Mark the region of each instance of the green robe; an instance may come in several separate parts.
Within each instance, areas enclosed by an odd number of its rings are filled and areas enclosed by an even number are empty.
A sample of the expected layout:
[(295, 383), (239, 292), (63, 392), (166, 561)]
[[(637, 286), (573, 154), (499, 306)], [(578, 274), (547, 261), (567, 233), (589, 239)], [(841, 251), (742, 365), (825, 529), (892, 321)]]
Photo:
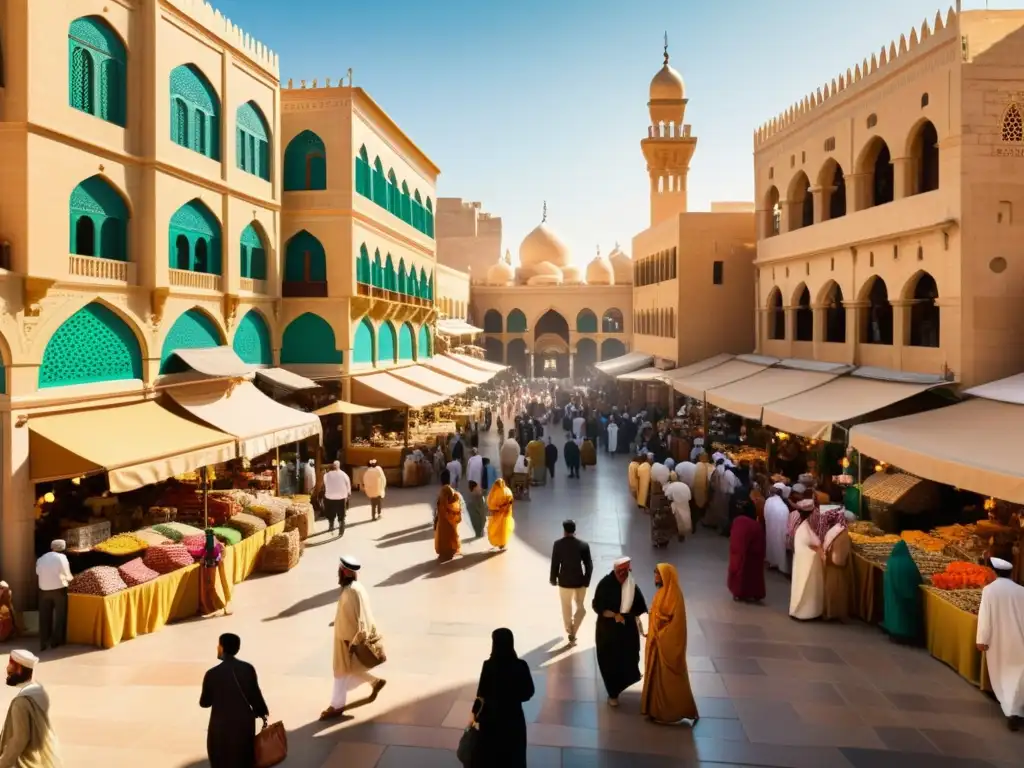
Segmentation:
[(477, 538), (482, 537), (485, 529), (487, 512), (486, 502), (482, 494), (478, 492), (474, 492), (469, 494), (467, 509), (472, 527)]
[(923, 582), (919, 569), (912, 558), (906, 542), (900, 540), (893, 549), (887, 561), (883, 584), (884, 600), (884, 618), (881, 626), (889, 635), (898, 640), (917, 642), (923, 638), (923, 601), (920, 586)]

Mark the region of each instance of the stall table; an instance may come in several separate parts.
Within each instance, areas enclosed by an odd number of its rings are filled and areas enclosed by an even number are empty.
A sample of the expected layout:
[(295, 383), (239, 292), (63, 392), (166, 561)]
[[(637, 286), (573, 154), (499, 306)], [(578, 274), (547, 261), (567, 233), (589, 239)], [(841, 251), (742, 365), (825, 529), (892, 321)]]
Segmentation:
[(884, 570), (877, 564), (854, 551), (853, 556), (853, 567), (855, 590), (855, 615), (861, 620), (873, 625), (877, 625), (881, 623), (884, 617), (884, 594), (883, 590), (884, 576)]
[(987, 669), (985, 654), (979, 651), (976, 644), (978, 617), (953, 605), (931, 589), (922, 586), (926, 642), (926, 646), (930, 654), (956, 671), (959, 675), (984, 691), (992, 691)]

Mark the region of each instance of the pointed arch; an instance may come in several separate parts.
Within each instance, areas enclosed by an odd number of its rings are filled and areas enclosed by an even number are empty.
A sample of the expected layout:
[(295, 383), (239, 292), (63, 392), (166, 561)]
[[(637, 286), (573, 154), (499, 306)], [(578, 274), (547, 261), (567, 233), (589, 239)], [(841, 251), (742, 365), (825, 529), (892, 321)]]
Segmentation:
[(356, 192), (364, 197), (372, 199), (372, 186), (371, 171), (366, 146), (362, 145), (360, 148), (355, 160), (355, 180)]
[(868, 305), (859, 310), (863, 343), (871, 344), (892, 345), (894, 324), (893, 309), (889, 296), (886, 282), (879, 276), (875, 275), (868, 278), (862, 286), (858, 299)]
[(169, 252), (171, 268), (211, 274), (221, 274), (221, 226), (218, 219), (202, 200), (196, 198), (181, 206), (172, 216), (169, 223)]
[(624, 332), (624, 320), (623, 313), (618, 308), (610, 308), (604, 312), (602, 319), (602, 333), (620, 333)]
[(434, 237), (434, 216), (433, 205), (430, 197), (428, 196), (425, 201), (425, 222), (424, 233), (428, 236), (432, 238)]
[(910, 194), (914, 195), (938, 190), (940, 181), (940, 160), (939, 139), (936, 127), (930, 120), (923, 119), (912, 130), (909, 135), (906, 156), (911, 158), (911, 168), (913, 175), (911, 180)]
[(192, 150), (213, 160), (220, 160), (220, 100), (211, 82), (197, 65), (190, 63), (175, 67), (170, 74), (170, 93), (172, 109), (171, 140), (178, 145)]
[(421, 288), (416, 276), (416, 269), (414, 265), (411, 265), (407, 276), (407, 282), (408, 296), (415, 298), (419, 298), (421, 293)]
[(399, 259), (399, 265), (397, 277), (397, 291), (402, 295), (408, 295), (406, 267), (404, 257)]
[(825, 343), (845, 343), (847, 337), (846, 308), (844, 304), (844, 296), (841, 286), (834, 280), (830, 280), (823, 288), (819, 295), (819, 304), (824, 307), (824, 323)]
[(580, 333), (596, 333), (598, 326), (596, 314), (592, 310), (584, 308), (578, 313), (576, 319), (576, 331)]
[(810, 291), (805, 283), (800, 283), (795, 291), (793, 296), (794, 320), (794, 341), (805, 342), (813, 341), (814, 327), (814, 319)]
[(265, 231), (259, 221), (253, 220), (242, 231), (239, 242), (240, 254), (240, 273), (242, 277), (257, 280), (265, 280), (267, 276), (267, 239)]
[(598, 362), (598, 349), (596, 340), (589, 338), (584, 338), (577, 342), (576, 349), (575, 372), (577, 377), (581, 377), (587, 373), (592, 365)]
[(936, 281), (928, 271), (920, 270), (913, 275), (903, 288), (902, 297), (910, 301), (908, 336), (907, 340), (908, 346), (939, 348), (941, 339), (940, 332), (941, 311), (938, 305), (939, 293)]
[(765, 194), (763, 214), (764, 218), (764, 227), (765, 237), (777, 236), (781, 231), (781, 213), (780, 194), (778, 189), (775, 185), (771, 185)]
[(104, 176), (94, 175), (77, 185), (70, 195), (69, 204), (70, 228), (70, 253), (122, 261), (129, 261), (127, 230), (129, 218), (129, 210), (121, 193)]
[(387, 209), (388, 201), (387, 183), (383, 166), (379, 156), (376, 156), (373, 163), (372, 170), (372, 179), (373, 201), (380, 207)]
[(419, 190), (415, 189), (413, 194), (411, 223), (414, 228), (420, 232), (424, 232), (424, 210)]
[(92, 301), (70, 316), (57, 328), (46, 344), (38, 374), (39, 389), (64, 386), (122, 380), (143, 379), (142, 351), (138, 334), (118, 313), (100, 301)]
[(398, 359), (402, 361), (411, 360), (415, 359), (415, 343), (413, 327), (409, 322), (404, 322), (399, 329), (398, 344)]
[(389, 251), (386, 255), (383, 278), (385, 290), (393, 292), (397, 291), (397, 278), (393, 258)]
[(417, 359), (420, 360), (433, 356), (433, 339), (430, 328), (427, 324), (423, 324), (420, 328), (418, 336), (417, 351)]
[(856, 165), (857, 172), (865, 174), (868, 179), (866, 202), (868, 207), (878, 206), (892, 202), (894, 198), (894, 185), (895, 177), (890, 150), (886, 142), (880, 136), (874, 136), (865, 146), (861, 152)]
[(488, 309), (484, 315), (483, 320), (483, 329), (485, 333), (503, 333), (503, 323), (501, 314), (496, 309)]
[(290, 140), (284, 152), (284, 191), (322, 191), (327, 189), (326, 147), (321, 137), (309, 129), (302, 131)]
[(601, 361), (609, 360), (623, 355), (627, 352), (624, 343), (620, 340), (616, 338), (610, 338), (603, 341), (600, 348), (601, 356)]
[(400, 216), (401, 220), (408, 224), (412, 223), (411, 213), (412, 207), (410, 192), (407, 184), (404, 180), (401, 185), (401, 197)]
[(309, 365), (322, 364), (340, 365), (343, 361), (343, 353), (337, 349), (335, 333), (329, 322), (315, 313), (308, 312), (300, 315), (289, 323), (282, 336), (281, 365)]
[(359, 250), (359, 254), (357, 266), (357, 282), (364, 285), (372, 285), (372, 271), (367, 247), (365, 243), (361, 243)]
[(236, 354), (245, 362), (251, 365), (271, 366), (273, 362), (273, 355), (270, 328), (264, 316), (257, 309), (251, 309), (239, 320), (232, 343), (232, 347)]
[(517, 372), (524, 377), (529, 375), (527, 349), (525, 341), (517, 338), (508, 342), (506, 349), (506, 364), (513, 368)]
[(500, 364), (504, 364), (504, 345), (500, 340), (493, 337), (489, 337), (483, 341), (485, 353), (485, 359), (491, 362)]
[(790, 231), (801, 228), (810, 226), (814, 224), (813, 196), (810, 190), (811, 185), (807, 174), (802, 170), (797, 172), (789, 184), (786, 198), (789, 209), (789, 218), (788, 222)]
[(286, 246), (284, 277), (281, 294), (286, 297), (326, 297), (328, 293), (327, 288), (326, 255), (322, 242), (304, 228), (289, 239)]
[(421, 297), (429, 301), (433, 301), (434, 297), (434, 272), (432, 269), (429, 276), (429, 279), (422, 267), (420, 271), (421, 287), (421, 293), (425, 295)]
[(382, 322), (378, 331), (378, 363), (392, 363), (397, 361), (398, 345), (397, 333), (393, 324), (389, 321)]
[(372, 265), (371, 276), (373, 287), (383, 289), (384, 287), (384, 272), (379, 249), (375, 249), (374, 257)]
[(181, 314), (169, 329), (162, 345), (161, 356), (160, 374), (179, 373), (187, 369), (173, 353), (179, 349), (195, 349), (216, 347), (224, 344), (223, 336), (217, 323), (209, 314), (199, 307), (194, 307)]
[(397, 217), (400, 213), (401, 204), (400, 195), (397, 179), (393, 167), (388, 171), (386, 184), (387, 202), (387, 210)]
[(831, 220), (840, 218), (846, 214), (847, 210), (846, 181), (843, 169), (835, 158), (829, 157), (822, 166), (816, 182), (821, 189), (822, 201), (822, 220)]
[(525, 314), (517, 308), (510, 311), (506, 319), (506, 331), (509, 333), (524, 333), (527, 329), (527, 320)]
[(1024, 143), (1024, 118), (1021, 107), (1015, 102), (1011, 102), (1004, 111), (1001, 119), (1000, 128), (1001, 140), (1005, 143)]
[(374, 364), (376, 357), (376, 333), (373, 325), (368, 317), (363, 317), (355, 331), (353, 345), (352, 362), (356, 364)]
[(269, 125), (259, 105), (254, 101), (248, 101), (236, 109), (236, 165), (239, 169), (265, 180), (270, 181), (270, 132)]
[(105, 20), (98, 16), (84, 16), (71, 21), (68, 32), (69, 66), (68, 81), (70, 106), (111, 123), (124, 127), (126, 123), (127, 92), (126, 88), (127, 54), (124, 42), (118, 34)]
[(768, 338), (772, 340), (784, 340), (786, 336), (786, 331), (785, 312), (781, 290), (777, 287), (773, 287), (769, 295), (767, 304), (768, 314)]

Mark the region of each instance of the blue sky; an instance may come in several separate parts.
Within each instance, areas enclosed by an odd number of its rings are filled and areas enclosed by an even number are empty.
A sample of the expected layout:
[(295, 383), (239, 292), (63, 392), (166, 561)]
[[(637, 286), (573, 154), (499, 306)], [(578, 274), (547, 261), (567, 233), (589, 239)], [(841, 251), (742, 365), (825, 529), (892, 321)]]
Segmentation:
[[(350, 66), (355, 78), (442, 170), (437, 194), (481, 201), (486, 210), (503, 217), (504, 243), (516, 260), (519, 242), (540, 220), (543, 200), (547, 200), (550, 224), (569, 245), (577, 262), (585, 265), (599, 245), (606, 254), (617, 240), (628, 250), (630, 238), (649, 224), (648, 180), (639, 142), (646, 134), (648, 85), (662, 63), (662, 35), (667, 29), (673, 66), (685, 77), (688, 99), (687, 118), (699, 140), (688, 179), (690, 210), (706, 210), (712, 200), (752, 200), (752, 133), (758, 125), (928, 18), (930, 26), (939, 7), (934, 0), (860, 0), (854, 3), (799, 0), (768, 4), (761, 0), (666, 0), (661, 4), (598, 0), (519, 0), (514, 3), (463, 0), (358, 2), (339, 0), (213, 0), (217, 8), (280, 55), (282, 81), (343, 76)], [(992, 9), (1018, 7), (1021, 0), (989, 0)], [(985, 8), (985, 0), (964, 0), (964, 9)]]

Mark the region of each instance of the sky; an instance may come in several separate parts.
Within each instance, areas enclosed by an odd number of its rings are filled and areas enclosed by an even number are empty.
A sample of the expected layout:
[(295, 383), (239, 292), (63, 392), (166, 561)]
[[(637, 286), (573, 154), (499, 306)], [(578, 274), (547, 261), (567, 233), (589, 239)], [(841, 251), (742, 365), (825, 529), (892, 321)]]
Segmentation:
[[(484, 210), (503, 218), (503, 244), (517, 261), (519, 243), (541, 220), (543, 202), (547, 201), (549, 226), (567, 243), (577, 264), (585, 265), (599, 249), (606, 255), (617, 241), (628, 253), (632, 237), (649, 225), (649, 181), (639, 143), (646, 135), (649, 82), (662, 65), (663, 34), (667, 31), (672, 65), (685, 79), (688, 102), (685, 116), (699, 142), (688, 175), (689, 209), (707, 211), (711, 202), (753, 200), (752, 137), (756, 127), (899, 37), (949, 7), (934, 0), (859, 0), (855, 3), (806, 0), (767, 3), (762, 0), (665, 0), (662, 4), (617, 0), (518, 0), (514, 2), (443, 0), (412, 2), (408, 0), (212, 0), (216, 8), (279, 55), (281, 80), (340, 79), (351, 66), (355, 85), (365, 89), (442, 171), (436, 194), (481, 202)], [(1021, 0), (989, 0), (992, 10), (1021, 7)], [(963, 0), (964, 10), (985, 8), (986, 0)]]

